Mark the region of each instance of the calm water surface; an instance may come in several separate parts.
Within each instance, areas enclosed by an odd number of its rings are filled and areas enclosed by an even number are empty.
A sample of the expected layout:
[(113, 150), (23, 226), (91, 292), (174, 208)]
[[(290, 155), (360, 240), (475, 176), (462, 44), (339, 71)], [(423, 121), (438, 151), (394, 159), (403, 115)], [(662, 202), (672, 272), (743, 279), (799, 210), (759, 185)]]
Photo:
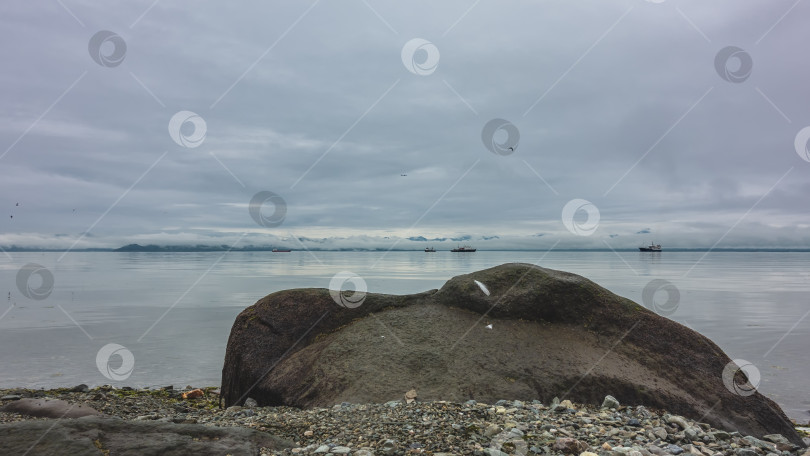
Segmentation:
[[(470, 254), (407, 252), (305, 252), (169, 253), (16, 253), (0, 256), (0, 337), (0, 387), (44, 387), (111, 384), (139, 386), (219, 385), (225, 346), (233, 320), (241, 310), (272, 291), (301, 287), (327, 287), (332, 276), (347, 269), (364, 278), (370, 292), (405, 294), (441, 287), (450, 277), (510, 262), (526, 262), (582, 275), (618, 294), (642, 303), (642, 289), (653, 279), (666, 279), (680, 291), (680, 303), (671, 318), (711, 338), (731, 357), (751, 361), (761, 372), (760, 391), (777, 401), (790, 417), (803, 421), (810, 419), (810, 397), (805, 386), (810, 373), (810, 299), (810, 253), (594, 252), (478, 252)], [(121, 381), (109, 380), (97, 367), (96, 356), (100, 349), (109, 343), (121, 344), (133, 354), (134, 366), (129, 377)], [(17, 271), (28, 262), (45, 266), (53, 275), (53, 290), (46, 299), (36, 300), (25, 297), (16, 284)], [(37, 289), (42, 279), (35, 274), (28, 284)], [(113, 355), (110, 365), (115, 369), (121, 365), (121, 358)]]

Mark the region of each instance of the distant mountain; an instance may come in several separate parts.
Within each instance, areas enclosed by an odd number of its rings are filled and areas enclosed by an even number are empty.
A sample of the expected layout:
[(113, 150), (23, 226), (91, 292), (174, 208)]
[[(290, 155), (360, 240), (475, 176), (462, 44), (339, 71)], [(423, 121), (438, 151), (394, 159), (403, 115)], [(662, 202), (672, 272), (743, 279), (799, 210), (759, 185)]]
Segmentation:
[[(425, 238), (424, 236), (420, 236), (408, 237), (407, 240), (421, 242), (441, 242), (449, 240), (456, 242), (467, 241), (471, 240), (473, 236), (467, 235), (462, 235), (464, 236), (449, 238), (444, 237), (440, 238)], [(489, 237), (483, 237), (482, 240), (496, 239), (500, 238), (497, 236), (493, 236)]]
[(259, 247), (253, 245), (239, 248), (232, 248), (227, 245), (173, 245), (167, 246), (149, 245), (143, 246), (139, 244), (131, 244), (112, 250), (116, 252), (198, 252), (221, 251), (269, 251), (275, 248), (281, 248), (279, 247), (265, 246)]

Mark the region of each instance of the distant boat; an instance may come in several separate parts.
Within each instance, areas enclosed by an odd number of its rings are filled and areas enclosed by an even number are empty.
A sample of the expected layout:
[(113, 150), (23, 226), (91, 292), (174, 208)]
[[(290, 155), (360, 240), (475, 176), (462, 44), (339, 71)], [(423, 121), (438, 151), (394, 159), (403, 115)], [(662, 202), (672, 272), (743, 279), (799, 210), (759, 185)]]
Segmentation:
[(435, 248), (431, 247), (427, 247), (423, 250), (427, 253), (429, 253), (436, 252)]
[(277, 253), (288, 253), (292, 251), (288, 249), (274, 249), (276, 248), (272, 249), (272, 252)]
[(661, 252), (662, 248), (660, 244), (655, 244), (651, 243), (649, 246), (645, 247), (639, 247), (640, 252)]
[(461, 246), (463, 247), (458, 247), (451, 250), (451, 252), (474, 252), (477, 250), (476, 249), (469, 246)]

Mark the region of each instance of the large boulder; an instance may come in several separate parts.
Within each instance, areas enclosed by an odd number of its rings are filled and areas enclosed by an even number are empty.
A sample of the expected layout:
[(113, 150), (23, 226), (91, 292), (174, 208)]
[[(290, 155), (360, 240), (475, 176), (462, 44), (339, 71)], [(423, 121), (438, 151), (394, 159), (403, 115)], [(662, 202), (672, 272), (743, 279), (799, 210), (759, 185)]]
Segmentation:
[[(756, 436), (780, 433), (799, 446), (804, 444), (778, 405), (758, 392), (744, 397), (726, 388), (722, 374), (731, 360), (709, 339), (677, 323), (660, 316), (577, 275), (524, 264), (508, 264), (452, 278), (440, 289), (407, 296), (368, 294), (358, 308), (339, 307), (326, 289), (304, 289), (281, 291), (265, 297), (238, 315), (228, 341), (222, 380), (222, 395), (226, 406), (241, 404), (250, 396), (261, 405), (326, 406), (341, 402), (381, 402), (401, 398), (405, 392), (416, 388), (420, 400), (477, 400), (485, 402), (507, 399), (550, 401), (554, 397), (598, 405), (608, 393), (623, 403), (661, 408), (718, 427)], [(745, 383), (744, 374), (738, 374), (735, 381)]]

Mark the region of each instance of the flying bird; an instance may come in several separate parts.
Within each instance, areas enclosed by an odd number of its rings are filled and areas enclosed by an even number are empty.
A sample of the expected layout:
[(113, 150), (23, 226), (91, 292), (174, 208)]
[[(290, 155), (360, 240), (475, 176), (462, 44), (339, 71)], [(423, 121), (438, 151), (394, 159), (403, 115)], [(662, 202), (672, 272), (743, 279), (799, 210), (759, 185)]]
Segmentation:
[(514, 147), (512, 145), (511, 147), (510, 145), (509, 150), (514, 151)]
[(20, 203), (18, 202), (17, 201), (16, 206), (20, 206)]
[(493, 325), (491, 323), (485, 326), (487, 327), (485, 328), (489, 329), (493, 329)]

